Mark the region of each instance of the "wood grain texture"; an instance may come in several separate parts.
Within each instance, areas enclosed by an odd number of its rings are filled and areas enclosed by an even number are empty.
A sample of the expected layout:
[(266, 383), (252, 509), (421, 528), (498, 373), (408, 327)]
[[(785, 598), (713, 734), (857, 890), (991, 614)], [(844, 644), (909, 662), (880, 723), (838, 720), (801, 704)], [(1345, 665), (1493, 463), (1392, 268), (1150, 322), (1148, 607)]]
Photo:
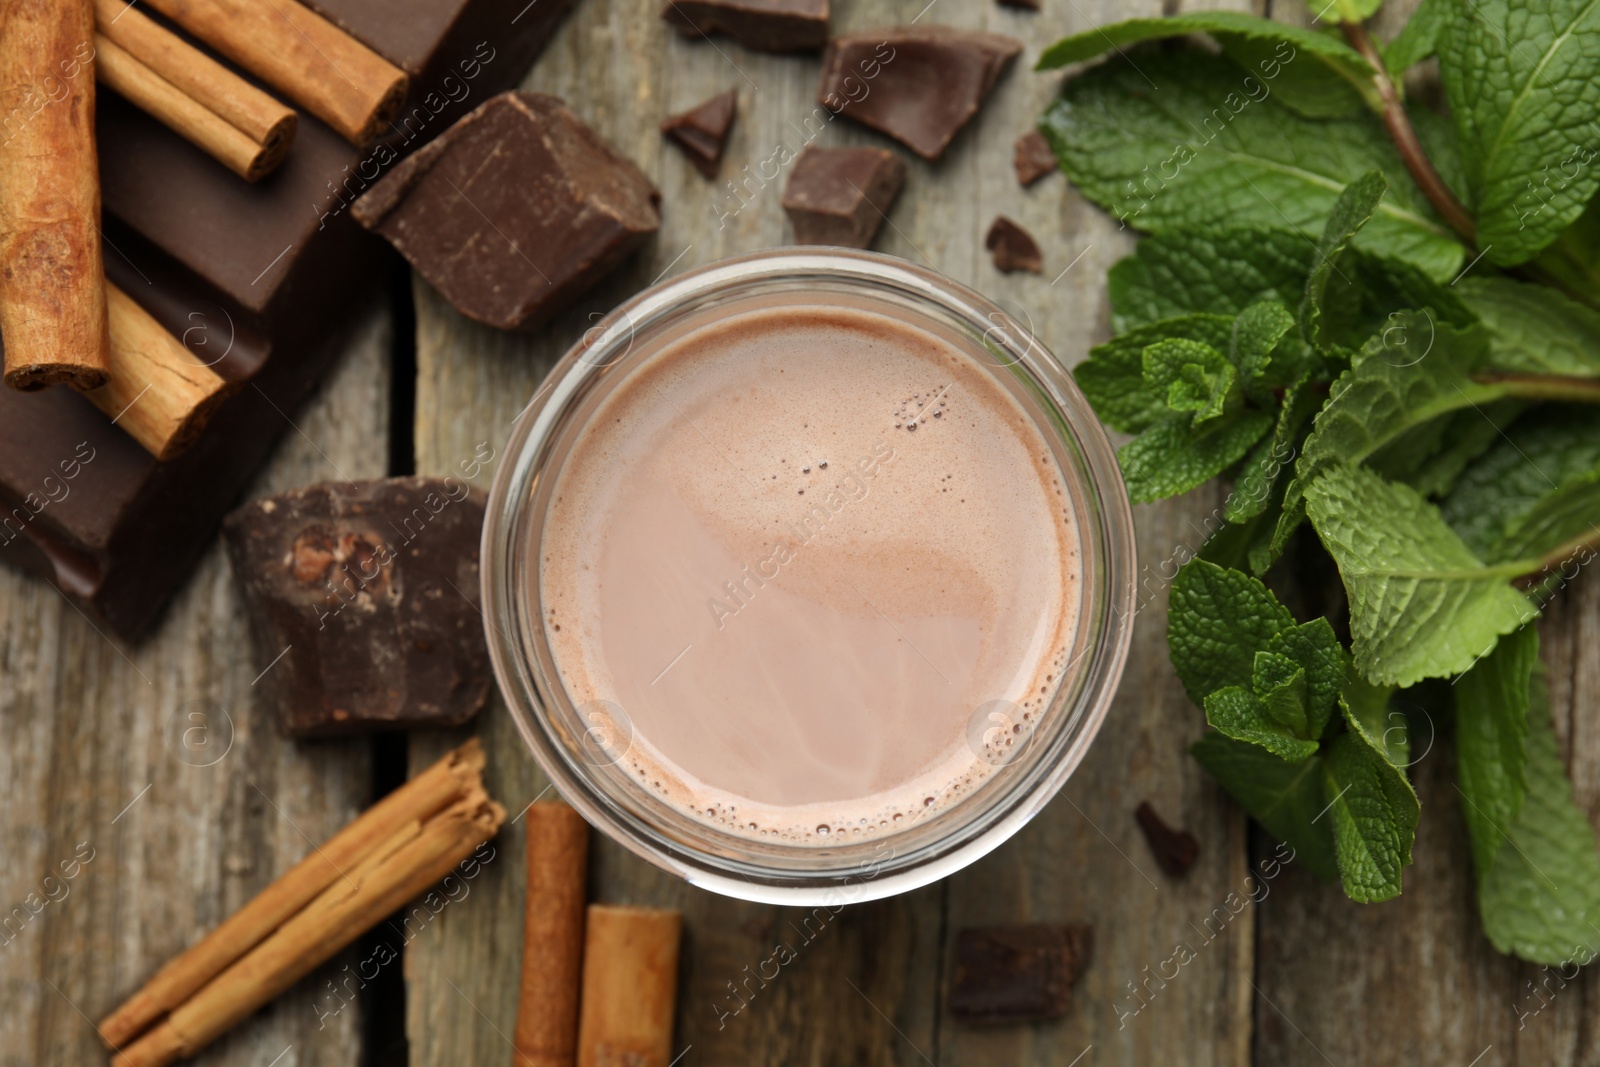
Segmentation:
[[(1142, 1015), (1119, 1030), (1116, 997), (1158, 964), (1245, 880), (1244, 821), (1183, 751), (1203, 722), (1173, 679), (1163, 644), (1165, 590), (1155, 577), (1122, 693), (1087, 763), (1058, 800), (1015, 840), (955, 879), (899, 898), (847, 908), (822, 925), (807, 912), (720, 899), (670, 878), (597, 836), (591, 874), (597, 900), (683, 908), (686, 932), (676, 1048), (694, 1047), (685, 1062), (727, 1065), (985, 1063), (1069, 1064), (1093, 1043), (1092, 1063), (1172, 1062), (1241, 1065), (1247, 1062), (1252, 915), (1245, 911)], [(764, 182), (757, 166), (781, 145), (892, 145), (885, 138), (815, 110), (816, 58), (753, 54), (724, 39), (686, 41), (659, 21), (656, 0), (584, 0), (568, 19), (524, 86), (561, 96), (657, 182), (663, 193), (663, 227), (652, 244), (574, 309), (533, 338), (499, 334), (461, 319), (425, 283), (417, 283), (418, 359), (416, 439), (418, 473), (446, 473), (487, 439), (498, 448), (550, 365), (598, 316), (657, 277), (737, 253), (781, 245), (793, 237), (779, 205), (784, 175)], [(1033, 122), (1059, 81), (1028, 70), (1045, 42), (1124, 16), (1160, 14), (1157, 0), (1130, 5), (1081, 0), (1029, 15), (977, 0), (938, 0), (921, 20), (1010, 33), (1028, 44), (983, 111), (937, 166), (907, 156), (908, 183), (874, 247), (935, 268), (1002, 301), (1069, 365), (1109, 333), (1103, 271), (1131, 247), (1133, 239), (1054, 176), (1022, 191), (1012, 169), (1012, 144)], [(515, 825), (496, 845), (505, 853), (478, 879), (477, 898), (439, 916), (437, 935), (418, 939), (409, 952), (408, 1026), (414, 1065), (432, 1067), (507, 1058), (515, 1008), (523, 868), (521, 832)], [(955, 929), (983, 922), (1086, 920), (1096, 924), (1097, 946), (1072, 1016), (1056, 1024), (982, 1032), (940, 1019)], [(706, 182), (656, 131), (659, 120), (732, 86), (740, 106), (717, 184)], [(497, 698), (475, 724), (490, 755), (489, 790), (516, 813), (546, 786)], [(1209, 492), (1139, 512), (1140, 550), (1155, 569), (1181, 547), (1197, 548), (1217, 500)], [(1134, 824), (1132, 810), (1146, 797), (1202, 839), (1203, 858), (1182, 882), (1161, 876)], [(981, 241), (996, 212), (1021, 221), (1046, 249), (1043, 276), (1006, 276), (994, 269)], [(834, 7), (835, 33), (912, 21), (927, 1), (864, 0)], [(799, 958), (767, 985), (744, 983), (781, 939), (797, 948)], [(416, 737), (411, 766), (422, 766), (460, 737)]]
[[(224, 918), (367, 805), (369, 798), (368, 748), (364, 740), (297, 745), (283, 740), (251, 705), (251, 683), (267, 665), (251, 660), (242, 610), (219, 542), (211, 550), (154, 635), (135, 649), (106, 639), (50, 586), (7, 570), (0, 571), (0, 793), (1, 900), (8, 916), (32, 894), (61, 896), (0, 939), (0, 1063), (7, 1067), (104, 1063), (106, 1058), (92, 1024), (133, 991), (160, 965)], [(338, 370), (305, 412), (250, 494), (263, 495), (312, 481), (385, 473), (391, 338), (386, 307), (361, 310), (359, 327)], [(319, 1022), (312, 1003), (324, 972), (317, 973), (191, 1062), (204, 1065), (265, 1065), (281, 1054), (277, 1067), (341, 1067), (357, 1062), (361, 1026), (355, 1010)], [(82, 842), (93, 855), (61, 889), (43, 883)]]

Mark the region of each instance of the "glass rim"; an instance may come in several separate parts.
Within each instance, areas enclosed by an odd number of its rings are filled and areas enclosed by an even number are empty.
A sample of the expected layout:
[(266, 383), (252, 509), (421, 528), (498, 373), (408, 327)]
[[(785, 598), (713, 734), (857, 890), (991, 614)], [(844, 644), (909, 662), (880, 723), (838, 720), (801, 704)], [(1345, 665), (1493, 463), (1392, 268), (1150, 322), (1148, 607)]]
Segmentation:
[[(520, 735), (555, 788), (587, 821), (640, 857), (700, 887), (740, 899), (792, 906), (876, 900), (927, 885), (973, 862), (1012, 837), (1050, 800), (1082, 761), (1110, 708), (1131, 644), (1136, 565), (1131, 509), (1111, 442), (1067, 371), (1014, 315), (962, 284), (904, 260), (851, 249), (803, 247), (762, 250), (706, 264), (648, 288), (620, 305), (567, 350), (517, 418), (489, 495), (482, 540), (482, 600), (487, 643), (500, 689)], [(1006, 762), (968, 795), (957, 798), (927, 823), (846, 844), (777, 846), (732, 835), (686, 816), (652, 809), (638, 797), (619, 795), (609, 774), (574, 756), (574, 725), (582, 719), (560, 680), (542, 661), (550, 654), (539, 607), (528, 610), (528, 590), (537, 586), (537, 548), (527, 550), (529, 531), (560, 468), (545, 470), (558, 439), (581, 431), (573, 409), (631, 354), (638, 330), (661, 328), (711, 300), (751, 296), (763, 287), (797, 283), (857, 292), (948, 319), (974, 331), (1050, 417), (1027, 408), (1070, 483), (1084, 572), (1078, 628), (1077, 674), (1065, 669), (1039, 721), (1055, 731), (1042, 751)], [(898, 839), (911, 847), (903, 855), (892, 846)]]

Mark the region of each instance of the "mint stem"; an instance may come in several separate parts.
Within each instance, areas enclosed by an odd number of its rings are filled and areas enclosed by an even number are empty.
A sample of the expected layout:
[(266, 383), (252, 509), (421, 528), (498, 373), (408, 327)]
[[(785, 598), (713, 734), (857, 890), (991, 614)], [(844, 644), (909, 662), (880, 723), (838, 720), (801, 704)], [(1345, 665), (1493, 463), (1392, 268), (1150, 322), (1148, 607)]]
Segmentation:
[(1533, 400), (1600, 404), (1600, 379), (1574, 376), (1503, 374), (1481, 374), (1472, 376), (1474, 381), (1499, 388), (1505, 396)]
[(1382, 104), (1382, 118), (1403, 162), (1415, 183), (1446, 222), (1469, 244), (1475, 243), (1475, 221), (1438, 174), (1423, 148), (1406, 111), (1398, 89), (1391, 78), (1385, 64), (1365, 26), (1357, 21), (1343, 21), (1341, 27), (1349, 43), (1358, 51), (1374, 70), (1374, 84)]

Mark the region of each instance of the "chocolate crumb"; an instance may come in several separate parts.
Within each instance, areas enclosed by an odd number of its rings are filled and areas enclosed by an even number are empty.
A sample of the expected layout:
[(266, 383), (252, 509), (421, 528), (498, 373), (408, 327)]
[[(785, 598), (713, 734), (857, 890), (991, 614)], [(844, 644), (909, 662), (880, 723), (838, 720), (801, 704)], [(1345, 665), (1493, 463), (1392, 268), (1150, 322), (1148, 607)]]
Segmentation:
[(1038, 130), (1034, 128), (1017, 139), (1014, 148), (1014, 166), (1019, 183), (1026, 188), (1044, 176), (1058, 169), (1058, 162), (1047, 141)]
[(1018, 224), (1005, 216), (996, 216), (985, 238), (985, 247), (991, 251), (996, 268), (1005, 273), (1023, 271), (1042, 273), (1042, 254), (1037, 243), (1031, 235)]
[(1174, 877), (1181, 877), (1194, 865), (1200, 853), (1196, 839), (1186, 831), (1173, 829), (1164, 822), (1146, 800), (1136, 808), (1135, 817), (1159, 866), (1168, 874)]

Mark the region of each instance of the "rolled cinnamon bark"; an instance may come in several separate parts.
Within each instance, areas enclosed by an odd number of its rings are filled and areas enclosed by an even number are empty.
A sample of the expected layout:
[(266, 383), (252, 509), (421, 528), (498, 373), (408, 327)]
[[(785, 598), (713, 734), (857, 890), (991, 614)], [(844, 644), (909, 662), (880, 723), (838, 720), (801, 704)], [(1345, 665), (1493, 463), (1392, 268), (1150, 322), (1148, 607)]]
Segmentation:
[(361, 864), (410, 823), (423, 821), (466, 796), (481, 792), (481, 773), (486, 760), (477, 738), (457, 748), (372, 807), (297, 864), (201, 940), (162, 967), (148, 983), (101, 1022), (98, 1029), (107, 1048), (124, 1047), (163, 1014), (173, 1010), (307, 906), (351, 868)]
[(202, 363), (123, 291), (106, 283), (110, 340), (110, 373), (106, 383), (85, 395), (158, 460), (168, 460), (186, 448), (203, 428), (217, 406), (235, 387)]
[(146, 0), (147, 4), (299, 104), (356, 145), (363, 145), (387, 128), (403, 103), (408, 81), (404, 72), (296, 0)]
[(296, 113), (122, 0), (95, 0), (98, 32), (112, 47), (99, 47), (99, 79), (225, 164), (242, 177), (253, 182), (276, 168), (289, 150), (297, 125)]
[(498, 831), (506, 812), (479, 789), (418, 826), (413, 820), (382, 840), (377, 854), (327, 887), (321, 895), (173, 1011), (156, 1026), (112, 1057), (112, 1067), (165, 1067), (180, 1058), (193, 1055), (321, 964), (401, 905), (425, 891)]
[(634, 1067), (670, 1067), (682, 915), (678, 911), (633, 907), (592, 905), (588, 908), (578, 1049), (578, 1067), (612, 1067), (622, 1063)]
[(522, 977), (515, 1035), (516, 1067), (572, 1067), (576, 1061), (579, 989), (582, 973), (589, 829), (583, 818), (562, 802), (535, 803), (526, 811), (527, 871)]
[(0, 0), (0, 269), (0, 335), (5, 340), (5, 382), (24, 391), (64, 382), (85, 390), (102, 384), (107, 376), (108, 346), (102, 251), (99, 235), (100, 195), (95, 137), (94, 17), (90, 0)]

